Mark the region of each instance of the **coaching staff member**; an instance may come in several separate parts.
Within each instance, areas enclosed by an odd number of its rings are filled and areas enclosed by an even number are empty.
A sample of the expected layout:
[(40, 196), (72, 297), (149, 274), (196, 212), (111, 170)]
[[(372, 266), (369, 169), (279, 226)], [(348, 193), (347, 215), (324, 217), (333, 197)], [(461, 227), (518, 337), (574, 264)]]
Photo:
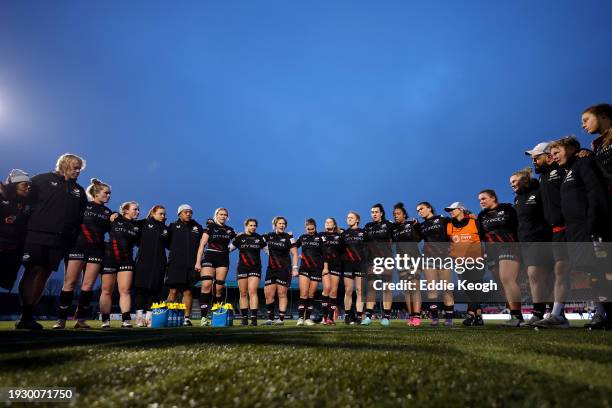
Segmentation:
[(80, 173), (85, 167), (85, 161), (78, 156), (67, 153), (60, 156), (57, 161), (55, 171), (37, 175), (32, 178), (32, 214), (28, 223), (23, 260), (25, 271), (19, 285), (19, 291), (22, 314), (21, 318), (16, 324), (16, 329), (25, 329), (39, 330), (43, 327), (33, 320), (33, 308), (39, 301), (50, 274), (58, 269), (60, 262), (64, 259), (67, 252), (73, 245), (78, 234), (87, 200), (85, 190), (77, 182)]

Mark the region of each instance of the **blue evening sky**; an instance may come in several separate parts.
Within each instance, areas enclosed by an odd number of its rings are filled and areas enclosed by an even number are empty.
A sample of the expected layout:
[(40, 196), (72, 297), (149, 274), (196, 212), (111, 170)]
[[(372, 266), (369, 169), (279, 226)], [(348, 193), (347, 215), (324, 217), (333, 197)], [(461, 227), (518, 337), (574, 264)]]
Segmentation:
[(229, 207), (231, 225), (240, 230), (246, 216), (260, 219), (260, 233), (270, 230), (270, 220), (279, 213), (289, 218), (289, 230), (302, 233), (304, 218), (334, 216), (343, 224), (348, 209), (358, 210), (366, 220), (372, 203), (382, 202), (389, 211), (396, 201), (403, 200), (412, 216), (417, 202), (428, 199), (439, 209), (458, 199), (477, 211), (476, 193), (483, 188), (495, 188), (504, 202), (513, 199), (507, 180), (511, 172), (531, 164), (522, 152), (542, 140), (575, 133), (586, 146), (592, 138), (580, 130), (580, 111), (592, 103), (609, 102), (612, 95), (612, 1), (473, 1), (469, 2), (363, 1), (106, 1), (0, 1), (0, 174), (19, 167), (33, 174), (51, 170), (58, 155), (70, 151), (86, 157), (88, 165), (80, 181), (85, 187), (94, 175), (113, 185), (112, 209), (127, 200), (140, 201), (144, 212), (155, 203), (165, 204), (173, 220), (179, 203), (191, 203), (197, 219), (203, 222), (219, 206)]

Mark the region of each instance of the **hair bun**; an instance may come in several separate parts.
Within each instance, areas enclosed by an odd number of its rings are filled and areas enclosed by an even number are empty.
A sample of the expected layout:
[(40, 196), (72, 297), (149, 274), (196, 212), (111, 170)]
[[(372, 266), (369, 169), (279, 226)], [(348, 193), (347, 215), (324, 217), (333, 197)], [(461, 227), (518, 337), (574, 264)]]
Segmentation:
[(92, 184), (96, 185), (98, 184), (102, 184), (102, 183), (99, 179), (95, 178), (91, 178), (90, 180)]
[(404, 203), (402, 202), (397, 202), (394, 206), (395, 209), (400, 208), (404, 208)]

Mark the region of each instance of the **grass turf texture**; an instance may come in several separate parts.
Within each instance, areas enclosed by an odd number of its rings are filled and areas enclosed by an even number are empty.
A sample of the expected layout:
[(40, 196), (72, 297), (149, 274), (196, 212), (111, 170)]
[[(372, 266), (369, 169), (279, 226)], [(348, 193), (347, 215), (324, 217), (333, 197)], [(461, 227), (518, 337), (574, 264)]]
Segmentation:
[[(295, 327), (291, 320), (285, 327), (260, 327), (145, 329), (75, 330), (32, 332), (14, 331), (10, 322), (0, 322), (0, 382), (1, 386), (40, 387), (76, 387), (75, 405), (92, 407), (143, 406), (243, 406), (253, 407), (286, 406), (334, 407), (417, 406), (610, 406), (612, 393), (612, 332), (592, 331), (576, 328), (561, 330), (504, 329), (489, 321), (484, 328), (463, 328), (456, 322), (455, 328), (408, 327), (402, 322), (394, 321), (391, 327), (383, 328), (375, 321), (371, 327), (337, 326)], [(97, 328), (100, 322), (90, 322)]]

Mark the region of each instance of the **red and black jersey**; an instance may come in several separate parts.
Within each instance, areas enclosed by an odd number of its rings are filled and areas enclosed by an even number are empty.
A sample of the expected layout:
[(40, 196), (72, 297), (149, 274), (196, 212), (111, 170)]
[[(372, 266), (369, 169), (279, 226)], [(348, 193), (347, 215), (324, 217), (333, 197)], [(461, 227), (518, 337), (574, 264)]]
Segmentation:
[(517, 233), (518, 221), (516, 211), (511, 204), (503, 203), (492, 209), (485, 209), (479, 213), (477, 220), (481, 241), (486, 242), (514, 242), (518, 241)]
[(346, 263), (361, 263), (365, 257), (365, 250), (364, 239), (365, 233), (363, 229), (359, 228), (349, 228), (341, 232), (342, 257), (342, 261)]
[(232, 243), (233, 246), (239, 250), (239, 259), (238, 268), (257, 268), (261, 267), (261, 259), (260, 252), (266, 245), (264, 238), (260, 235), (256, 233), (250, 234), (243, 233), (235, 237)]
[(116, 263), (130, 261), (133, 259), (133, 248), (140, 243), (140, 222), (127, 219), (120, 215), (110, 226), (109, 236), (109, 240), (106, 244), (106, 251)]
[(401, 255), (406, 254), (415, 257), (419, 255), (418, 244), (421, 238), (418, 221), (414, 220), (407, 220), (400, 224), (395, 223), (392, 232), (392, 239), (396, 244), (396, 252)]
[(269, 257), (268, 268), (275, 270), (290, 268), (291, 264), (290, 251), (295, 242), (293, 235), (285, 232), (281, 233), (271, 232), (263, 236), (264, 239), (269, 251)]
[(25, 239), (28, 218), (29, 218), (31, 211), (31, 207), (26, 201), (19, 199), (9, 199), (0, 193), (0, 243), (6, 243), (22, 245)]
[(204, 234), (208, 234), (207, 250), (211, 251), (224, 252), (229, 253), (229, 245), (232, 239), (236, 238), (236, 234), (233, 228), (225, 225), (220, 225), (216, 223), (209, 223), (204, 230)]
[(94, 202), (89, 202), (86, 206), (83, 216), (83, 220), (81, 227), (75, 246), (79, 248), (92, 248), (90, 247), (102, 248), (104, 245), (105, 234), (109, 232), (111, 223), (110, 218), (112, 211), (105, 206)]
[(302, 247), (302, 252), (300, 257), (301, 261), (301, 269), (309, 269), (307, 270), (319, 269), (323, 267), (323, 263), (325, 259), (324, 252), (324, 243), (322, 233), (317, 233), (313, 234), (304, 234), (299, 237), (295, 243), (294, 246), (298, 248)]
[(370, 262), (377, 257), (388, 257), (392, 255), (391, 247), (392, 235), (394, 227), (392, 222), (386, 220), (379, 222), (370, 222), (365, 225), (364, 230), (364, 239), (367, 243), (367, 257)]
[(329, 269), (334, 270), (338, 269), (341, 264), (342, 259), (341, 257), (342, 253), (341, 242), (341, 232), (326, 232), (321, 235), (324, 243), (324, 248), (325, 260), (328, 264)]

